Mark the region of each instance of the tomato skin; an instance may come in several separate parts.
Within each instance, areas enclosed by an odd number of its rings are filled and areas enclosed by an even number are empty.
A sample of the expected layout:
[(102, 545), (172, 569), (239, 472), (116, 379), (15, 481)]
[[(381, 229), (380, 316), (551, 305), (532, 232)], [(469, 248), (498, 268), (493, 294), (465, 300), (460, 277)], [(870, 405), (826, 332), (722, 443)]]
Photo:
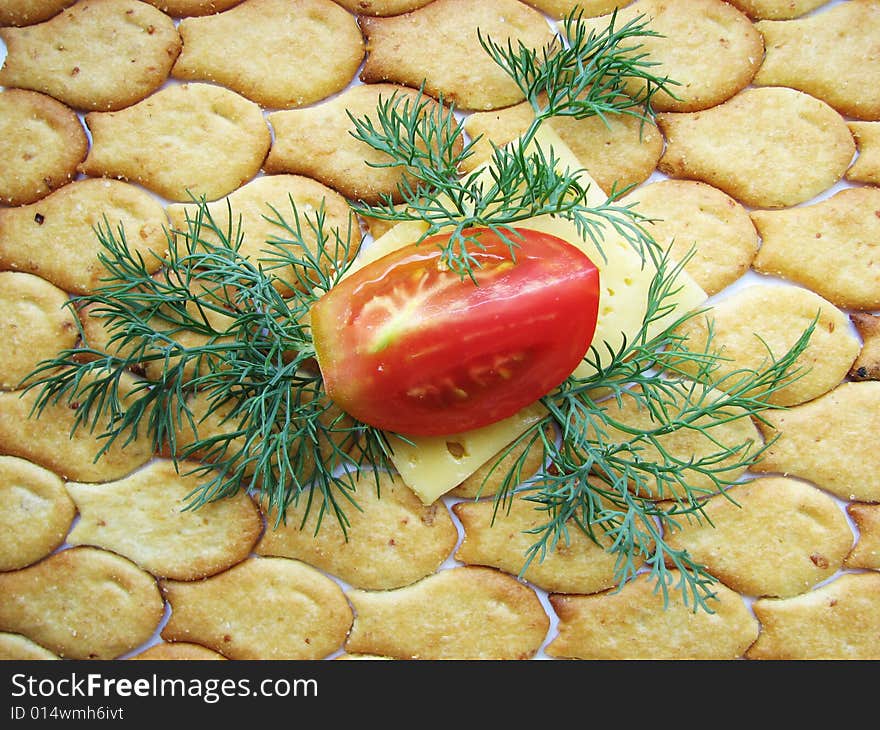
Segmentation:
[(470, 250), (481, 266), (475, 270), (476, 283), (449, 270), (442, 263), (440, 246), (448, 237), (440, 235), (404, 247), (368, 264), (341, 281), (311, 307), (311, 327), (318, 362), (329, 397), (343, 410), (360, 421), (381, 429), (411, 436), (450, 435), (477, 428), (509, 417), (557, 387), (584, 358), (594, 335), (599, 301), (599, 271), (580, 249), (550, 234), (519, 228), (513, 259), (505, 242), (490, 229), (476, 229), (482, 250)]

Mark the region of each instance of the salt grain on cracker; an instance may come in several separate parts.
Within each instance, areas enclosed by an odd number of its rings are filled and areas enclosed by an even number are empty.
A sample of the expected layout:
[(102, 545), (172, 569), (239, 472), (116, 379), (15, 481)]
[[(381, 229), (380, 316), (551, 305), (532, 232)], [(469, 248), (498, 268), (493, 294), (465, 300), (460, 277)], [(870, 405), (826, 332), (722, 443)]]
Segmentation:
[[(559, 618), (558, 633), (544, 650), (550, 657), (602, 660), (731, 660), (739, 658), (758, 635), (759, 627), (741, 596), (723, 585), (713, 585), (714, 598), (709, 599), (708, 607), (712, 613), (694, 607), (671, 595), (664, 606), (664, 592), (656, 590), (655, 581), (646, 572), (621, 588), (590, 596), (551, 594), (549, 600)], [(672, 570), (668, 588), (677, 584), (677, 572)]]
[(841, 308), (864, 310), (880, 309), (880, 259), (878, 245), (880, 238), (880, 188), (866, 187), (842, 189), (832, 196), (813, 204), (781, 210), (752, 212), (751, 216), (763, 242), (752, 265), (757, 272), (787, 279), (807, 287)]
[(5, 597), (0, 603), (0, 630), (21, 634), (63, 658), (74, 659), (115, 659), (146, 642), (156, 630), (164, 612), (164, 605), (154, 578), (125, 558), (97, 548), (80, 547), (63, 550), (32, 566), (14, 572), (0, 573), (0, 593)]
[(852, 322), (862, 341), (861, 349), (858, 356), (852, 366), (849, 373), (850, 378), (854, 380), (880, 380), (880, 315), (871, 314), (866, 312), (854, 312), (849, 315)]
[(766, 423), (759, 424), (767, 441), (773, 441), (751, 469), (757, 472), (778, 472), (806, 479), (844, 500), (880, 501), (880, 454), (872, 437), (880, 428), (880, 381), (844, 382), (826, 394), (810, 402), (785, 410), (767, 412), (764, 416)]
[(686, 550), (695, 561), (733, 590), (749, 596), (790, 597), (807, 591), (840, 570), (853, 542), (853, 535), (843, 511), (836, 501), (815, 486), (793, 478), (767, 476), (732, 485), (724, 494), (710, 498), (702, 507), (701, 514), (693, 519), (679, 516), (680, 528), (667, 531), (666, 540), (675, 549)]
[(452, 552), (458, 539), (458, 532), (445, 504), (439, 501), (426, 506), (399, 479), (386, 472), (376, 474), (366, 471), (354, 477), (355, 483), (351, 496), (360, 509), (351, 511), (344, 533), (338, 521), (327, 515), (320, 515), (321, 523), (318, 528), (319, 511), (314, 504), (305, 519), (305, 500), (288, 508), (283, 524), (274, 524), (274, 515), (267, 516), (268, 528), (254, 551), (259, 554), (296, 558), (337, 577), (354, 587), (372, 590), (394, 589), (412, 583), (436, 571)]
[(540, 49), (553, 41), (553, 35), (544, 18), (538, 11), (516, 0), (486, 0), (476, 3), (465, 0), (435, 0), (422, 8), (403, 15), (383, 18), (362, 17), (361, 26), (367, 40), (367, 56), (359, 78), (366, 83), (393, 82), (416, 88), (423, 87), (426, 93), (463, 109), (491, 109), (508, 106), (523, 100), (523, 94), (508, 76), (493, 62), (480, 45), (478, 33), (500, 44), (521, 42), (528, 48)]
[(761, 624), (761, 631), (755, 643), (746, 651), (745, 658), (759, 660), (880, 660), (880, 573), (853, 573), (844, 574), (812, 591), (796, 597), (784, 599), (760, 599), (754, 603), (753, 609)]
[[(617, 556), (609, 550), (613, 538), (602, 536), (601, 528), (597, 530), (598, 543), (573, 523), (568, 526), (568, 535), (544, 555), (536, 555), (526, 568), (526, 557), (536, 541), (534, 529), (546, 523), (550, 516), (535, 503), (526, 499), (527, 494), (511, 499), (510, 504), (496, 504), (492, 499), (475, 502), (459, 502), (452, 507), (464, 528), (465, 536), (454, 556), (460, 563), (494, 567), (525, 580), (541, 589), (561, 593), (595, 593), (615, 586)], [(636, 557), (635, 568), (640, 566), (641, 560)]]
[[(763, 57), (763, 40), (747, 17), (723, 0), (682, 0), (672, 3), (667, 0), (636, 0), (619, 11), (614, 19), (616, 30), (639, 18), (656, 35), (635, 39), (638, 45), (637, 54), (647, 54), (648, 60), (655, 65), (649, 71), (656, 76), (674, 81), (666, 90), (660, 90), (653, 96), (652, 103), (656, 110), (690, 112), (709, 108), (725, 101), (747, 86), (759, 68)], [(590, 31), (598, 32), (609, 26), (613, 16), (584, 20)], [(630, 93), (644, 93), (643, 82), (632, 82)]]
[(880, 120), (880, 5), (874, 0), (849, 0), (818, 11), (806, 17), (789, 20), (761, 20), (754, 25), (763, 36), (767, 54), (754, 79), (755, 84), (761, 86), (786, 86), (806, 92), (824, 101), (848, 117), (867, 120)]
[(210, 81), (224, 85), (267, 108), (288, 108), (309, 105), (345, 88), (354, 77), (364, 56), (364, 41), (354, 16), (330, 0), (246, 0), (225, 12), (197, 18), (185, 18), (177, 26), (184, 45), (171, 71), (173, 78), (196, 81)]
[(621, 205), (634, 205), (634, 211), (648, 220), (643, 224), (646, 230), (673, 259), (683, 263), (685, 271), (710, 295), (716, 294), (742, 277), (750, 268), (759, 246), (758, 235), (746, 209), (729, 195), (705, 183), (687, 180), (662, 180), (638, 187), (621, 199)]
[(880, 185), (880, 122), (856, 121), (849, 121), (848, 125), (852, 133), (857, 146), (858, 155), (845, 175), (846, 179), (852, 182)]
[(75, 177), (78, 164), (86, 157), (88, 140), (81, 122), (72, 109), (49, 96), (33, 91), (9, 88), (0, 91), (0, 158), (5, 162), (0, 169), (0, 204), (21, 205), (37, 201), (56, 189), (68, 183)]
[(79, 336), (75, 314), (66, 305), (69, 299), (67, 293), (40, 277), (25, 272), (3, 271), (0, 275), (0, 341), (5, 345), (0, 352), (0, 391), (17, 389), (41, 361), (51, 358), (64, 349), (74, 347)]
[[(736, 372), (744, 369), (755, 371), (764, 369), (787, 354), (812, 324), (816, 323), (806, 347), (794, 362), (788, 382), (780, 382), (766, 400), (777, 405), (792, 405), (805, 402), (830, 391), (845, 377), (859, 351), (859, 341), (850, 330), (848, 319), (844, 312), (814, 292), (792, 284), (760, 282), (743, 287), (720, 299), (703, 313), (691, 317), (677, 331), (686, 338), (683, 345), (693, 353), (714, 353), (717, 365), (709, 375), (721, 387), (734, 387), (740, 382)], [(693, 372), (698, 364), (682, 363), (684, 371)]]
[(206, 83), (194, 82), (167, 86), (140, 102), (118, 112), (93, 112), (86, 115), (85, 121), (92, 135), (92, 145), (79, 170), (89, 176), (118, 178), (138, 183), (155, 193), (172, 201), (187, 202), (200, 197), (213, 200), (228, 194), (257, 174), (271, 144), (270, 133), (261, 109), (257, 104), (228, 89)]
[(139, 101), (160, 87), (167, 79), (181, 46), (180, 37), (173, 22), (167, 15), (138, 0), (81, 0), (46, 22), (22, 28), (0, 28), (0, 37), (7, 45), (7, 55), (0, 73), (0, 85), (18, 87), (43, 92), (75, 108), (85, 110), (117, 110)]
[(729, 100), (710, 109), (692, 113), (660, 113), (657, 122), (667, 141), (666, 149), (658, 164), (658, 169), (671, 177), (701, 180), (721, 189), (745, 205), (761, 208), (780, 208), (805, 202), (831, 187), (843, 177), (855, 154), (855, 143), (843, 117), (825, 102), (795, 89), (767, 87), (746, 89)]
[(142, 257), (147, 271), (157, 271), (161, 264), (160, 258), (167, 246), (166, 228), (168, 221), (162, 204), (137, 186), (114, 180), (82, 179), (68, 184), (35, 204), (0, 210), (0, 267), (33, 273), (51, 282), (66, 292), (84, 294), (94, 290), (109, 273), (98, 257), (104, 251), (95, 228), (109, 229), (118, 237), (120, 226), (124, 233), (126, 245), (133, 255)]
[(350, 653), (376, 654), (401, 659), (441, 660), (446, 659), (528, 659), (533, 657), (541, 645), (549, 629), (550, 621), (535, 591), (514, 578), (494, 569), (472, 566), (461, 566), (438, 572), (412, 585), (391, 591), (349, 590), (347, 595), (355, 611), (355, 619), (344, 649)]
[(259, 538), (263, 524), (254, 502), (243, 492), (205, 504), (196, 509), (187, 509), (189, 497), (210, 477), (210, 473), (191, 473), (199, 464), (183, 462), (176, 465), (168, 460), (155, 460), (127, 477), (107, 483), (91, 484), (68, 482), (67, 488), (76, 505), (80, 518), (69, 535), (68, 542), (73, 545), (89, 544), (113, 551), (130, 559), (155, 576), (183, 580), (194, 580), (215, 574), (246, 558)]
[(162, 590), (171, 607), (171, 616), (160, 634), (165, 641), (185, 641), (198, 643), (222, 654), (230, 659), (253, 660), (303, 660), (324, 658), (341, 647), (352, 621), (352, 612), (340, 587), (323, 573), (298, 561), (277, 557), (251, 558), (206, 580), (191, 582), (163, 581)]
[(52, 472), (21, 458), (10, 456), (0, 456), (0, 571), (8, 571), (25, 567), (47, 556), (63, 544), (76, 514), (75, 505), (67, 493), (63, 480)]

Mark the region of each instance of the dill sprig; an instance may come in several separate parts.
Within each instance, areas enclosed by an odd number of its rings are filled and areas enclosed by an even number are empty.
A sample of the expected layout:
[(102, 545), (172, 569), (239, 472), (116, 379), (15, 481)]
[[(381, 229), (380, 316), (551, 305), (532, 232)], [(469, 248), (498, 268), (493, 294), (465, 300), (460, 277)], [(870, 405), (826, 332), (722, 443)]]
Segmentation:
[[(375, 433), (364, 436), (358, 426), (326, 398), (305, 317), (311, 304), (338, 279), (350, 257), (348, 237), (326, 229), (323, 210), (304, 220), (292, 200), (288, 215), (272, 210), (279, 234), (268, 242), (263, 258), (255, 262), (240, 253), (243, 232), (230, 213), (228, 226), (220, 227), (202, 200), (183, 231), (167, 231), (167, 251), (159, 273), (128, 247), (124, 230), (105, 223), (96, 229), (108, 275), (94, 292), (73, 298), (69, 305), (102, 322), (109, 338), (100, 348), (87, 342), (41, 363), (24, 383), (24, 390), (38, 389), (33, 415), (38, 416), (48, 404), (62, 401), (76, 406), (75, 427), (95, 432), (103, 443), (96, 460), (116, 441), (148, 437), (156, 453), (167, 453), (181, 466), (203, 478), (186, 503), (190, 509), (246, 489), (258, 495), (267, 508), (282, 520), (291, 504), (301, 501), (335, 517), (345, 529), (347, 508), (354, 504), (352, 468), (387, 468), (384, 440)], [(125, 373), (137, 375), (132, 391), (122, 389)], [(314, 249), (303, 242), (306, 229), (318, 239)]]
[(377, 203), (358, 202), (353, 206), (361, 215), (392, 222), (418, 220), (427, 226), (422, 238), (444, 231), (450, 234), (443, 246), (443, 257), (450, 270), (469, 277), (477, 264), (471, 252), (480, 245), (468, 231), (475, 226), (492, 229), (515, 250), (514, 225), (535, 216), (552, 215), (573, 221), (581, 234), (599, 244), (609, 226), (638, 250), (645, 238), (638, 224), (643, 220), (636, 211), (617, 202), (626, 189), (613, 191), (599, 203), (589, 201), (589, 185), (582, 184), (583, 172), (558, 165), (553, 152), (532, 145), (539, 129), (546, 120), (560, 115), (578, 118), (627, 114), (646, 120), (653, 116), (651, 101), (657, 90), (668, 90), (672, 82), (651, 72), (654, 65), (639, 49), (639, 39), (656, 35), (641, 17), (616, 28), (616, 11), (607, 27), (599, 31), (588, 31), (576, 10), (563, 19), (563, 37), (540, 49), (529, 48), (520, 41), (500, 44), (478, 32), (479, 41), (485, 51), (518, 85), (535, 114), (526, 131), (509, 145), (493, 147), (487, 177), (481, 167), (462, 175), (462, 165), (473, 153), (479, 139), (467, 140), (457, 120), (455, 109), (440, 97), (438, 105), (422, 94), (416, 99), (395, 93), (379, 102), (374, 116), (351, 116), (353, 136), (388, 157), (386, 161), (369, 163), (377, 167), (396, 167), (402, 172), (394, 194), (385, 193)]

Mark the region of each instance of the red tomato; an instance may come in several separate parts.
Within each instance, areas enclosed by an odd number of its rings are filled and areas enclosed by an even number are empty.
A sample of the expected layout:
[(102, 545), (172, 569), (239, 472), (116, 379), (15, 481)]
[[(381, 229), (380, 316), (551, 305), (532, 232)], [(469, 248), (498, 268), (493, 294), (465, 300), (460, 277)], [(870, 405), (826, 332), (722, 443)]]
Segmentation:
[(500, 237), (486, 228), (476, 231), (483, 250), (471, 251), (479, 263), (474, 282), (450, 271), (442, 264), (440, 246), (448, 237), (436, 236), (402, 248), (358, 270), (331, 289), (311, 308), (311, 326), (318, 361), (328, 394), (340, 408), (365, 424), (405, 435), (447, 435), (480, 427), (507, 418), (552, 390), (568, 377), (586, 354), (594, 334), (599, 298), (599, 270), (580, 249), (552, 235), (520, 229), (514, 258)]

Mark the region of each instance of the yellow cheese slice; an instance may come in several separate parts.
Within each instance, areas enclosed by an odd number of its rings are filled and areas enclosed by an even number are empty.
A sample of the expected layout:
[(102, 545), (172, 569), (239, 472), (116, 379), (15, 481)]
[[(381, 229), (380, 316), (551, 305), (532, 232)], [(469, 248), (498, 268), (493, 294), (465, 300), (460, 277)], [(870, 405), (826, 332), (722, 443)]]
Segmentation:
[[(631, 341), (641, 329), (648, 299), (648, 291), (656, 271), (651, 262), (645, 262), (636, 250), (620, 235), (609, 228), (600, 241), (601, 253), (593, 241), (582, 237), (573, 223), (563, 219), (541, 216), (521, 223), (521, 227), (535, 229), (555, 235), (579, 247), (593, 260), (600, 272), (601, 287), (599, 317), (593, 342), (603, 363), (609, 359), (604, 343), (617, 350), (625, 340)], [(515, 416), (479, 429), (445, 437), (414, 437), (407, 440), (391, 435), (388, 439), (393, 450), (392, 461), (402, 479), (425, 504), (430, 504), (460, 483), (492, 458), (544, 415), (544, 408), (536, 403)], [(353, 265), (353, 270), (419, 238), (425, 229), (424, 224), (407, 222), (397, 225), (370, 244)], [(678, 280), (678, 291), (674, 298), (676, 308), (652, 326), (657, 331), (673, 319), (703, 303), (708, 295), (683, 271)], [(552, 148), (561, 167), (572, 171), (583, 170), (583, 166), (555, 133), (543, 127), (535, 140), (545, 151)], [(598, 185), (584, 171), (580, 179), (581, 184), (588, 187), (588, 203), (600, 206), (607, 198)], [(585, 360), (575, 372), (581, 376), (588, 376), (595, 368)]]

